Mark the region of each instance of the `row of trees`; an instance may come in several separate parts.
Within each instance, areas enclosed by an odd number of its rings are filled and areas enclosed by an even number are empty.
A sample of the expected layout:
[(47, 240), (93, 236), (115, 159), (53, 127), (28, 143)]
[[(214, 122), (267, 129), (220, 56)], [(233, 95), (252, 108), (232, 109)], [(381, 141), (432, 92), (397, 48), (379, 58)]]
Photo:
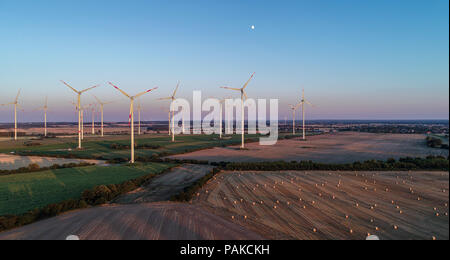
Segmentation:
[(401, 170), (399, 171), (408, 170), (432, 170), (449, 171), (449, 159), (441, 156), (429, 156), (425, 158), (413, 158), (409, 157), (396, 160), (392, 158), (386, 161), (374, 160), (370, 160), (362, 162), (357, 162), (345, 164), (332, 164), (318, 163), (311, 161), (304, 161), (296, 162), (298, 161), (286, 162), (282, 161), (276, 162), (267, 162), (253, 163), (249, 162), (239, 163), (228, 163), (224, 162), (213, 164), (221, 167), (226, 170), (240, 170), (245, 171), (245, 170), (268, 171), (291, 170), (329, 170), (333, 171), (337, 170), (346, 171), (386, 171)]
[(212, 169), (210, 173), (204, 176), (200, 179), (195, 182), (191, 185), (185, 188), (183, 191), (176, 195), (172, 196), (171, 201), (173, 201), (186, 202), (192, 200), (192, 199), (197, 191), (201, 189), (206, 183), (218, 173), (222, 170), (221, 169), (217, 167)]
[[(160, 145), (148, 144), (135, 144), (135, 149), (160, 149), (161, 147)], [(116, 150), (127, 150), (131, 148), (131, 146), (126, 144), (119, 144), (115, 143), (110, 145), (110, 148)]]
[(96, 165), (94, 163), (82, 162), (79, 163), (58, 164), (53, 164), (52, 166), (46, 167), (41, 167), (36, 163), (32, 163), (30, 164), (26, 167), (22, 167), (17, 169), (11, 170), (0, 170), (0, 175), (9, 175), (13, 174), (26, 173), (42, 171), (57, 169), (58, 169), (81, 167)]

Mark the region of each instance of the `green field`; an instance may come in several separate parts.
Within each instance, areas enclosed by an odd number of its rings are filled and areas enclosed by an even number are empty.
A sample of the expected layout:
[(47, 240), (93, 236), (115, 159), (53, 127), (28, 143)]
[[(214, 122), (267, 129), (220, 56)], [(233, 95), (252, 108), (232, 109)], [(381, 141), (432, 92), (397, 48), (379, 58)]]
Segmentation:
[[(77, 150), (77, 140), (74, 138), (60, 138), (35, 141), (42, 144), (38, 146), (28, 147), (24, 146), (22, 141), (15, 142), (11, 141), (5, 142), (0, 142), (0, 153), (4, 153), (17, 152), (25, 155), (54, 156), (69, 157), (89, 159), (111, 159), (120, 158), (129, 159), (130, 155), (129, 149), (119, 150), (111, 149), (111, 144), (129, 145), (130, 141), (128, 136), (113, 136), (104, 138), (94, 137), (85, 139), (82, 150)], [(159, 149), (136, 149), (135, 154), (136, 157), (148, 157), (153, 155), (162, 153), (177, 154), (184, 153), (195, 150), (221, 146), (226, 146), (240, 143), (241, 139), (241, 135), (234, 135), (227, 139), (219, 139), (218, 135), (181, 135), (176, 137), (176, 142), (172, 143), (168, 135), (147, 135), (136, 137), (136, 145), (160, 145)], [(246, 135), (246, 139), (258, 137), (257, 135)]]
[(106, 184), (117, 184), (146, 175), (153, 173), (157, 174), (166, 169), (175, 165), (158, 163), (151, 163), (147, 164), (138, 164), (134, 166), (108, 166), (110, 167), (94, 166), (44, 171), (40, 172), (0, 176), (0, 215), (11, 214), (20, 214), (36, 208), (40, 208), (50, 204), (60, 202), (69, 199), (74, 199), (79, 198), (84, 190), (93, 188), (94, 186)]

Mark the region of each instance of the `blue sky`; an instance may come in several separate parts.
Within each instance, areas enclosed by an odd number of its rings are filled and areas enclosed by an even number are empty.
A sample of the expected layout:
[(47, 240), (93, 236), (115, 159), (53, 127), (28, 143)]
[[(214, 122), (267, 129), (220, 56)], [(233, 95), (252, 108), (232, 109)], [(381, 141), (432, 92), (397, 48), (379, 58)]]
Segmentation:
[[(288, 114), (287, 104), (295, 102), (304, 87), (308, 98), (318, 107), (307, 110), (312, 119), (448, 119), (449, 99), (449, 4), (447, 0), (417, 1), (304, 0), (288, 1), (94, 1), (36, 1), (0, 0), (0, 103), (11, 102), (20, 87), (23, 92), (21, 102), (26, 111), (18, 117), (23, 121), (40, 121), (40, 113), (34, 111), (48, 94), (51, 110), (49, 121), (76, 121), (70, 102), (76, 97), (58, 81), (62, 79), (80, 89), (101, 83), (103, 87), (91, 92), (107, 100), (118, 100), (105, 114), (106, 120), (127, 121), (127, 100), (105, 83), (110, 80), (132, 94), (159, 85), (158, 91), (143, 97), (145, 120), (167, 119), (162, 107), (168, 104), (155, 100), (168, 95), (181, 80), (180, 97), (192, 98), (192, 90), (202, 90), (205, 97), (231, 95), (225, 90), (219, 89), (220, 85), (241, 86), (253, 71), (257, 74), (248, 88), (248, 96), (256, 98), (280, 98), (280, 118)], [(12, 122), (11, 108), (0, 106), (0, 122)], [(86, 104), (94, 101), (88, 93), (84, 99)], [(252, 31), (250, 25), (255, 25), (256, 29)]]

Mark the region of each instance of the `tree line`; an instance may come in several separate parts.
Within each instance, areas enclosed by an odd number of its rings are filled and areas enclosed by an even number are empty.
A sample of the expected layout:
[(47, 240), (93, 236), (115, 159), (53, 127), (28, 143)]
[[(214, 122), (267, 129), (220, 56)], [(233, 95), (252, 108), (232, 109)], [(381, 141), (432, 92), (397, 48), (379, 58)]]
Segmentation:
[(5, 175), (10, 175), (14, 174), (27, 173), (43, 171), (49, 170), (60, 169), (68, 168), (83, 167), (95, 165), (95, 163), (81, 162), (79, 163), (58, 164), (53, 164), (52, 166), (46, 167), (41, 167), (36, 163), (32, 163), (30, 164), (26, 167), (21, 167), (17, 169), (9, 170), (0, 170), (0, 176)]

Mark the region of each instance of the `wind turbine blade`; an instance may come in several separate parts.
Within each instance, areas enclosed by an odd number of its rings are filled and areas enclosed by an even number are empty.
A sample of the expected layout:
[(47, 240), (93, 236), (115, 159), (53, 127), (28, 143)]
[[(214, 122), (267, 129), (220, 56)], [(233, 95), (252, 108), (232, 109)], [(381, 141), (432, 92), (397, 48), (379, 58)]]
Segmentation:
[(305, 99), (305, 103), (306, 103), (311, 106), (313, 107), (317, 107), (315, 105), (306, 100)]
[(172, 96), (173, 97), (175, 97), (177, 91), (179, 87), (180, 83), (178, 83), (176, 88)]
[(171, 97), (168, 97), (164, 98), (159, 98), (156, 100), (170, 100), (173, 98)]
[(15, 99), (15, 102), (13, 103), (17, 103), (18, 101), (19, 96), (21, 91), (21, 89), (19, 89), (18, 93)]
[(14, 103), (7, 103), (5, 104), (1, 104), (1, 106), (14, 105)]
[(228, 87), (222, 87), (220, 88), (232, 90), (241, 91), (241, 89)]
[(132, 112), (132, 105), (130, 102), (130, 107), (129, 120), (129, 124), (131, 124), (132, 114), (133, 110)]
[(45, 108), (49, 107), (48, 106), (48, 96), (46, 96), (45, 103), (44, 109)]
[(107, 82), (119, 91), (124, 95), (129, 98), (130, 98), (132, 97), (125, 92), (110, 82)]
[(99, 104), (103, 104), (94, 94), (93, 96)]
[(154, 90), (158, 89), (158, 87), (154, 87), (156, 88), (153, 88), (138, 94), (133, 97), (136, 98), (137, 98), (141, 96)]
[(248, 98), (245, 92), (243, 92), (244, 98), (244, 100), (247, 100)]
[(253, 73), (250, 78), (245, 84), (242, 88), (243, 89), (245, 89), (253, 77), (255, 73)]
[(78, 91), (74, 88), (65, 82), (61, 80), (62, 83), (71, 89), (78, 94), (79, 94), (79, 91)]
[(80, 91), (80, 93), (83, 93), (93, 89), (97, 87), (99, 87), (99, 85), (95, 85), (95, 86), (88, 88), (84, 90)]
[(78, 110), (78, 104), (72, 101), (71, 104), (74, 105), (76, 110)]

